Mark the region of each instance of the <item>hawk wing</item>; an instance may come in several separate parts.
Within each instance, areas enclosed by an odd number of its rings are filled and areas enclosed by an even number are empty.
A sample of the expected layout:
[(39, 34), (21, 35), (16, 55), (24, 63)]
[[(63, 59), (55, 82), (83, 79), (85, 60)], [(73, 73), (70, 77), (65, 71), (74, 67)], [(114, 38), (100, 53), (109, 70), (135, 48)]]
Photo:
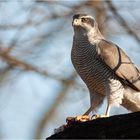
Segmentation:
[(116, 45), (111, 42), (105, 40), (101, 40), (98, 44), (98, 53), (103, 61), (115, 72), (117, 76), (118, 76), (130, 86), (134, 89), (138, 91), (140, 91), (140, 72), (136, 67), (129, 57), (127, 56), (123, 50)]

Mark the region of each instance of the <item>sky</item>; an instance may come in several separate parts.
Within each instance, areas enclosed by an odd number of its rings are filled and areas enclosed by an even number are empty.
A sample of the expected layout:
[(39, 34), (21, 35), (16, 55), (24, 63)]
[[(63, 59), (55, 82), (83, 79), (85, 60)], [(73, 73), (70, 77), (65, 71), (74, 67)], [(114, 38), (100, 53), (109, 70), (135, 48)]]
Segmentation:
[[(63, 87), (61, 82), (56, 79), (52, 79), (51, 77), (45, 77), (34, 72), (21, 71), (17, 70), (10, 72), (2, 79), (1, 77), (0, 90), (0, 121), (1, 127), (0, 134), (0, 138), (11, 139), (25, 139), (34, 138), (36, 131), (37, 126), (40, 120), (43, 116), (49, 109), (59, 94)], [(16, 30), (11, 28), (7, 29), (0, 29), (0, 44), (4, 44), (6, 48), (13, 40), (14, 36), (18, 36), (17, 47), (10, 53), (13, 55), (20, 58), (20, 59), (30, 63), (44, 70), (48, 70), (49, 74), (58, 77), (65, 78), (69, 77), (74, 70), (70, 58), (71, 49), (72, 43), (73, 31), (71, 25), (71, 19), (58, 19), (54, 21), (48, 22), (46, 17), (46, 21), (44, 24), (40, 24), (38, 27), (34, 26), (29, 26), (29, 28), (23, 28)], [(71, 116), (76, 116), (84, 113), (89, 106), (89, 97), (87, 89), (85, 89), (85, 86), (80, 78), (78, 78), (79, 83), (82, 84), (82, 88), (78, 86), (78, 87), (69, 88), (68, 92), (60, 105), (57, 109), (54, 117), (50, 121), (47, 126), (42, 135), (42, 138), (46, 138), (52, 134), (54, 129), (65, 123), (66, 117)], [(26, 21), (32, 6), (33, 1), (27, 2), (12, 1), (10, 2), (0, 2), (0, 21), (1, 25), (22, 24)], [(139, 56), (140, 49), (139, 45), (134, 38), (123, 32), (122, 34), (113, 34), (108, 36), (108, 39), (114, 42), (120, 46), (130, 57), (139, 67), (140, 65)], [(38, 41), (37, 45), (32, 44), (32, 39), (38, 40), (38, 34), (46, 35), (46, 34), (50, 29), (54, 29), (53, 39), (49, 36), (44, 42)], [(38, 22), (44, 18), (45, 14), (42, 13), (45, 12), (49, 15), (51, 13), (47, 5), (45, 10), (39, 15), (33, 15), (28, 18)], [(122, 107), (111, 110), (111, 115), (118, 113), (124, 113), (129, 112)], [(53, 7), (56, 11), (61, 13), (62, 8), (59, 4), (59, 7)], [(100, 107), (99, 114), (104, 112), (106, 103), (104, 103), (101, 109)], [(73, 2), (69, 2), (69, 6), (79, 3), (77, 1)], [(125, 18), (128, 18), (128, 12), (122, 12)], [(58, 31), (54, 28), (58, 26), (63, 30)], [(65, 23), (62, 29), (61, 20)], [(63, 8), (64, 11), (70, 10)], [(137, 13), (140, 11), (136, 10), (134, 12)], [(44, 5), (40, 5), (40, 9)], [(136, 22), (134, 18), (132, 22)], [(116, 3), (116, 5), (121, 3)], [(31, 47), (34, 49), (29, 49)], [(127, 5), (130, 6), (130, 3)]]

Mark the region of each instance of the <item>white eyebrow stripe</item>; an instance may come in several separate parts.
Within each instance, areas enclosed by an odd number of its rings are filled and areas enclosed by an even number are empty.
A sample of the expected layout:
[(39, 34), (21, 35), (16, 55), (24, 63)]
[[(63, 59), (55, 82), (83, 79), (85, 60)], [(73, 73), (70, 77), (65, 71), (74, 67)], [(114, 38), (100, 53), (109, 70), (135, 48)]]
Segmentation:
[(91, 16), (83, 16), (81, 17), (92, 18), (94, 21), (95, 19)]

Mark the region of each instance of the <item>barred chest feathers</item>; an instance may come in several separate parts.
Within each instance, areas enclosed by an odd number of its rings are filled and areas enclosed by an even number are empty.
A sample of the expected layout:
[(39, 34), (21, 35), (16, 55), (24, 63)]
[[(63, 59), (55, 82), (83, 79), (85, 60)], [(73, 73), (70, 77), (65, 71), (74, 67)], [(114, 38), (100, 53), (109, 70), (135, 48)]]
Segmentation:
[[(117, 94), (116, 90), (122, 89), (122, 85), (120, 81), (118, 80), (117, 79), (111, 69), (105, 65), (101, 60), (97, 52), (97, 49), (96, 44), (90, 43), (87, 37), (84, 37), (79, 39), (74, 37), (73, 41), (73, 45), (71, 55), (71, 59), (74, 66), (76, 70), (82, 79), (86, 84), (90, 91), (91, 92), (95, 92), (100, 94), (105, 95), (109, 92), (113, 92)], [(123, 96), (123, 90), (122, 90), (118, 92), (119, 96), (120, 96), (121, 93)], [(110, 97), (110, 103), (111, 101), (111, 96)], [(121, 98), (119, 102), (121, 103)], [(108, 93), (109, 94), (111, 93)], [(112, 95), (114, 96), (113, 94)]]

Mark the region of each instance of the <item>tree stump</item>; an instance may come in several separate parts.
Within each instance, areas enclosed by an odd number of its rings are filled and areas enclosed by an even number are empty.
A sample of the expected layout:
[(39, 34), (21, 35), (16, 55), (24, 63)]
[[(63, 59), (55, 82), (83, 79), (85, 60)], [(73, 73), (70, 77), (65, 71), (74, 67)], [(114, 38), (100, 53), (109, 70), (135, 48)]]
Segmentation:
[(124, 114), (112, 116), (108, 118), (101, 118), (94, 120), (85, 122), (77, 123), (79, 124), (74, 124), (71, 126), (70, 126), (63, 131), (53, 135), (47, 138), (48, 139), (118, 139), (123, 138), (132, 139), (140, 138), (140, 112), (133, 112), (135, 113)]

